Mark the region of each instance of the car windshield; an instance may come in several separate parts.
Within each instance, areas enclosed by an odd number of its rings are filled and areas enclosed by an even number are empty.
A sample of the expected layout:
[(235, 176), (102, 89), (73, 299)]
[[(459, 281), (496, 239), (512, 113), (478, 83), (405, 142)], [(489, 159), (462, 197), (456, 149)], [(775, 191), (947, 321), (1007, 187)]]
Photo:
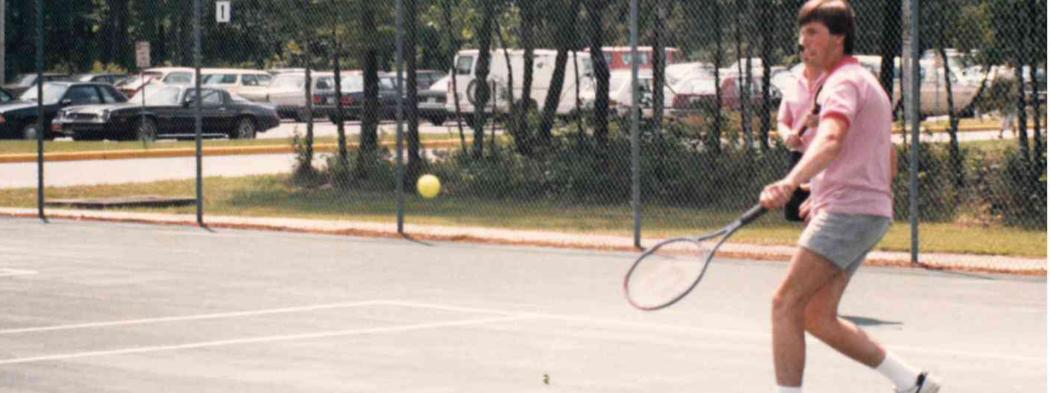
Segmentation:
[(235, 84), (237, 80), (237, 74), (212, 74), (203, 76), (203, 85), (216, 85)]
[[(68, 84), (61, 84), (45, 83), (43, 86), (43, 105), (52, 105), (57, 103), (65, 93), (69, 86)], [(30, 88), (21, 95), (20, 99), (24, 101), (37, 101), (37, 88)]]
[(150, 89), (149, 87), (133, 97), (129, 101), (136, 104), (142, 104), (143, 100), (142, 94), (145, 94), (145, 106), (176, 106), (180, 104), (179, 99), (182, 89), (175, 86), (166, 86), (164, 87)]
[(32, 84), (35, 80), (37, 75), (35, 74), (21, 74), (15, 79), (17, 79), (14, 85), (23, 86), (28, 86)]
[(147, 72), (140, 75), (136, 75), (132, 76), (117, 84), (118, 87), (125, 86), (136, 87), (141, 85), (144, 81), (148, 82), (153, 80), (161, 76), (163, 74), (156, 72)]
[[(358, 92), (364, 90), (363, 81), (360, 75), (341, 75), (340, 87), (341, 92)], [(323, 90), (319, 86), (325, 86), (324, 90), (334, 89), (335, 82), (334, 81), (334, 77), (329, 76), (318, 79), (319, 90)]]

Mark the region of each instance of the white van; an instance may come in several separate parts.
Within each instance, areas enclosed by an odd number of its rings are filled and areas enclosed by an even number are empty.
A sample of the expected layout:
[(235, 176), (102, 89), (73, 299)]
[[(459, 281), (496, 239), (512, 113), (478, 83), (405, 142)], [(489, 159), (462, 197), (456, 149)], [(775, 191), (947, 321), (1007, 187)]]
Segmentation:
[(259, 70), (237, 69), (221, 69), (209, 68), (207, 69), (202, 69), (202, 85), (208, 87), (219, 88), (227, 91), (233, 95), (237, 95), (254, 102), (266, 102), (266, 97), (267, 89), (273, 77), (270, 73)]
[[(460, 111), (466, 115), (474, 111), (475, 92), (477, 83), (475, 79), (475, 71), (480, 51), (475, 49), (458, 51), (451, 76), (455, 79), (459, 97)], [(494, 105), (499, 112), (505, 113), (509, 111), (510, 105), (507, 89), (508, 72), (506, 59), (503, 49), (498, 49), (491, 52), (490, 72), (488, 76), (490, 87), (494, 89), (486, 106), (486, 112), (490, 112)], [(543, 109), (555, 67), (556, 50), (546, 49), (535, 49), (534, 53), (531, 98), (539, 109)], [(576, 52), (576, 65), (580, 79), (580, 94), (584, 107), (592, 105), (594, 94), (594, 82), (590, 55), (584, 52)], [(557, 114), (568, 114), (576, 109), (576, 71), (572, 62), (573, 54), (569, 53), (565, 71), (565, 76)], [(524, 61), (524, 50), (511, 49), (506, 52), (509, 56), (513, 73), (513, 98), (518, 101), (522, 96), (522, 89)], [(448, 81), (445, 109), (452, 113), (456, 110), (451, 80)]]

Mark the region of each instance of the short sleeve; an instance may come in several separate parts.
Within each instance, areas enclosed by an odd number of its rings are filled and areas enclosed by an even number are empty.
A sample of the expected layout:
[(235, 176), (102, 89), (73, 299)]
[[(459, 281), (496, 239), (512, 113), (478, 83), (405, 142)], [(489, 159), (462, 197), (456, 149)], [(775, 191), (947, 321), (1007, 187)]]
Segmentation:
[(847, 79), (839, 79), (837, 80), (829, 80), (822, 93), (824, 97), (820, 113), (820, 119), (837, 118), (845, 122), (847, 129), (854, 123), (859, 105), (860, 97), (860, 93), (856, 84)]

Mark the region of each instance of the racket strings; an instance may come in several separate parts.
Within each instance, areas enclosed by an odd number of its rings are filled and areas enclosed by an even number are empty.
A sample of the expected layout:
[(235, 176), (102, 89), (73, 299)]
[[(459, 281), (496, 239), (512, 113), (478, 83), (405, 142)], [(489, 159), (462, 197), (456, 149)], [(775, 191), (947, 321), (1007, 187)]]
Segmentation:
[(715, 242), (700, 242), (689, 240), (680, 240), (660, 245), (653, 249), (638, 262), (627, 282), (628, 295), (636, 305), (644, 308), (657, 307), (674, 301), (689, 291), (700, 277), (716, 244)]

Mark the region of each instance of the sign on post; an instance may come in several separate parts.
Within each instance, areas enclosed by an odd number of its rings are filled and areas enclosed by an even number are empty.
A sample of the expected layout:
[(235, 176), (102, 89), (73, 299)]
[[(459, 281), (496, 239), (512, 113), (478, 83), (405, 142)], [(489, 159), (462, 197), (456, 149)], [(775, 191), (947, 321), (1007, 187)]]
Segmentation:
[(216, 19), (218, 23), (229, 23), (231, 16), (231, 10), (230, 1), (216, 1)]
[(150, 51), (150, 43), (147, 41), (138, 41), (135, 46), (136, 50), (136, 66), (141, 69), (147, 68), (151, 66)]

